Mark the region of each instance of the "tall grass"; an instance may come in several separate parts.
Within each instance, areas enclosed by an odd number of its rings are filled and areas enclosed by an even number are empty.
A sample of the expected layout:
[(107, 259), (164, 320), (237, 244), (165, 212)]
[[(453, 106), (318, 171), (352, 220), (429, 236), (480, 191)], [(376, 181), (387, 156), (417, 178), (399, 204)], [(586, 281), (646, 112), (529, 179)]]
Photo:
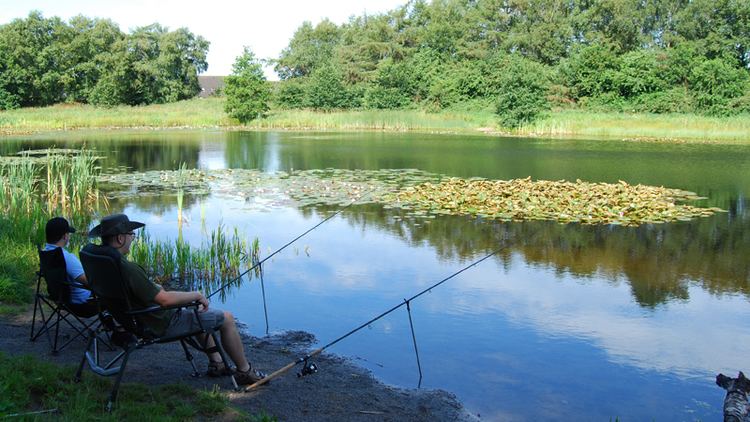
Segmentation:
[[(99, 209), (103, 201), (96, 187), (96, 177), (95, 158), (91, 152), (85, 151), (72, 155), (48, 152), (42, 158), (29, 155), (0, 160), (0, 313), (12, 313), (20, 310), (20, 304), (31, 302), (34, 271), (38, 263), (34, 245), (41, 245), (44, 241), (44, 224), (51, 216), (65, 215), (74, 227), (83, 228), (89, 225), (92, 213)], [(81, 246), (86, 240), (81, 236), (74, 236), (72, 244)]]
[[(188, 290), (202, 290), (206, 292), (216, 288), (227, 281), (235, 278), (239, 275), (243, 265), (249, 267), (259, 260), (259, 243), (256, 237), (250, 245), (239, 233), (236, 227), (230, 236), (227, 236), (225, 227), (220, 224), (217, 229), (212, 231), (198, 247), (192, 246), (180, 237), (174, 240), (166, 240), (152, 239), (149, 233), (144, 231), (133, 245), (130, 253), (131, 259), (149, 270), (151, 278), (160, 283), (178, 283), (177, 288)], [(257, 272), (248, 274), (248, 277), (257, 276)], [(236, 284), (242, 282), (238, 279)]]
[(91, 214), (106, 206), (106, 201), (100, 194), (96, 185), (96, 178), (98, 171), (95, 165), (97, 159), (91, 151), (83, 150), (79, 153), (71, 155), (54, 153), (48, 150), (45, 156), (36, 157), (26, 154), (18, 158), (0, 160), (0, 210), (3, 219), (9, 220), (8, 232), (2, 233), (18, 240), (26, 240), (32, 243), (40, 242), (43, 222), (53, 216), (62, 215), (81, 227), (87, 227)]
[(519, 128), (517, 133), (523, 135), (574, 136), (595, 138), (614, 137), (629, 140), (690, 141), (732, 143), (747, 143), (750, 139), (750, 115), (742, 115), (730, 117), (714, 117), (690, 114), (607, 113), (578, 110), (556, 111), (538, 122)]
[(60, 104), (48, 107), (32, 108), (24, 108), (0, 112), (0, 133), (21, 133), (37, 131), (68, 130), (90, 128), (185, 127), (205, 127), (228, 126), (233, 124), (223, 110), (224, 99), (219, 98), (199, 98), (173, 103), (138, 106), (96, 107), (91, 105), (75, 104)]
[(588, 137), (595, 138), (608, 137), (721, 142), (750, 142), (750, 114), (724, 118), (689, 114), (660, 114), (601, 112), (565, 109), (553, 111), (544, 119), (513, 131), (503, 130), (498, 124), (499, 119), (487, 105), (469, 103), (446, 110), (435, 112), (414, 109), (402, 110), (345, 110), (326, 112), (307, 110), (272, 109), (267, 118), (254, 120), (244, 127), (224, 113), (224, 97), (193, 99), (174, 103), (144, 106), (124, 106), (105, 108), (76, 104), (57, 105), (41, 108), (27, 108), (0, 112), (0, 134), (19, 134), (38, 131), (85, 129), (150, 128), (194, 128), (221, 127), (230, 129), (287, 130), (369, 130), (435, 132), (484, 132), (525, 136)]
[(434, 132), (453, 132), (474, 131), (480, 128), (495, 127), (495, 118), (492, 113), (484, 111), (446, 111), (435, 113), (418, 110), (347, 110), (327, 112), (320, 112), (309, 110), (273, 110), (266, 119), (255, 120), (249, 123), (249, 127), (260, 129), (327, 129), (360, 130), (411, 131)]

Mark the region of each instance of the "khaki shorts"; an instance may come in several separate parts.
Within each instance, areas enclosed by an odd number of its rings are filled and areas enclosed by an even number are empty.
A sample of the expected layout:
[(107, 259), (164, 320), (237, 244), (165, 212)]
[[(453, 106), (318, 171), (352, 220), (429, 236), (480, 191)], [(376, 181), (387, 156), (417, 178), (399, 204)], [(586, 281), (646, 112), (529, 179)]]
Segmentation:
[(194, 333), (201, 330), (201, 326), (206, 330), (211, 329), (218, 330), (224, 321), (224, 311), (216, 309), (210, 309), (205, 312), (197, 312), (200, 319), (200, 324), (196, 317), (196, 313), (193, 308), (183, 309), (185, 308), (176, 311), (172, 316), (164, 334), (166, 337), (179, 336)]

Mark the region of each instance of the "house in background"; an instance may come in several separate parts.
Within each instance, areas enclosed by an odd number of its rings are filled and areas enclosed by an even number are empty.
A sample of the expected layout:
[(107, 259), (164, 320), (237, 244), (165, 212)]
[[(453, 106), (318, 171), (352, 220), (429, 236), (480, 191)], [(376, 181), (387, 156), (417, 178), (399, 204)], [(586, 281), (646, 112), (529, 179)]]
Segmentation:
[(203, 98), (215, 95), (217, 95), (224, 86), (224, 80), (225, 76), (202, 76), (198, 75), (198, 80), (201, 90), (198, 96)]

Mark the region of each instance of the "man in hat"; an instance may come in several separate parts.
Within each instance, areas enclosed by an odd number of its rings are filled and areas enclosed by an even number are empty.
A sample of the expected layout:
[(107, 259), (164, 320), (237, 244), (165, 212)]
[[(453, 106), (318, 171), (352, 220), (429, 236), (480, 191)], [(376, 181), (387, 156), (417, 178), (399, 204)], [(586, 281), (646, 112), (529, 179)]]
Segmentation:
[[(203, 294), (197, 291), (187, 292), (167, 291), (161, 286), (150, 281), (143, 268), (125, 258), (135, 237), (134, 231), (145, 226), (142, 222), (132, 221), (124, 214), (115, 214), (103, 218), (99, 224), (90, 231), (89, 235), (101, 237), (103, 245), (113, 248), (119, 255), (123, 277), (128, 284), (133, 297), (129, 297), (136, 308), (146, 308), (156, 304), (163, 307), (190, 304), (196, 302), (200, 304), (200, 325), (218, 329), (223, 347), (236, 366), (235, 379), (238, 384), (252, 384), (263, 378), (264, 374), (253, 370), (244, 353), (244, 347), (233, 316), (230, 312), (209, 308), (209, 302)], [(171, 309), (144, 315), (142, 321), (159, 336), (175, 336), (193, 331), (199, 326), (195, 312), (183, 309)], [(231, 369), (225, 367), (218, 352), (210, 352), (208, 376), (217, 376), (231, 374)], [(209, 348), (214, 346), (212, 337), (206, 336), (199, 340)]]
[(47, 222), (45, 230), (46, 243), (43, 250), (48, 251), (58, 248), (62, 249), (65, 262), (68, 281), (71, 285), (70, 294), (70, 302), (68, 305), (78, 316), (85, 317), (89, 317), (97, 314), (98, 310), (96, 301), (91, 298), (91, 291), (86, 288), (87, 280), (82, 266), (80, 260), (66, 249), (69, 243), (71, 233), (75, 233), (76, 229), (70, 226), (69, 222), (64, 217), (54, 217)]

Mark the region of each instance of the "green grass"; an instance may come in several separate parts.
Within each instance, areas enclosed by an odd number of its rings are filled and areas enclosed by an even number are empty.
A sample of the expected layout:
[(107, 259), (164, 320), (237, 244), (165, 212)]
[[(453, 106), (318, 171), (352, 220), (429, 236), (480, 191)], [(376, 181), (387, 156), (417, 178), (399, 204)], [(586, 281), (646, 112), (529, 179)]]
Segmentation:
[[(56, 365), (31, 356), (8, 356), (0, 351), (0, 418), (17, 415), (14, 420), (54, 419), (63, 421), (94, 420), (116, 421), (125, 420), (137, 421), (148, 420), (178, 421), (196, 419), (211, 419), (275, 420), (266, 416), (252, 418), (241, 411), (230, 407), (227, 396), (217, 390), (196, 390), (184, 384), (173, 384), (156, 386), (128, 383), (121, 386), (117, 404), (111, 414), (105, 411), (105, 406), (113, 380), (97, 377), (85, 371), (81, 383), (74, 383), (75, 367)], [(28, 413), (50, 411), (33, 415)]]
[(730, 117), (713, 117), (690, 114), (665, 114), (597, 112), (581, 110), (563, 110), (553, 111), (540, 121), (513, 131), (503, 130), (498, 123), (498, 119), (488, 107), (470, 104), (439, 112), (429, 112), (421, 110), (347, 110), (327, 112), (296, 110), (272, 109), (265, 119), (255, 120), (243, 126), (223, 113), (224, 98), (214, 97), (202, 99), (198, 98), (169, 104), (130, 107), (124, 106), (106, 108), (75, 104), (65, 104), (42, 108), (28, 108), (0, 112), (0, 134), (9, 135), (59, 130), (137, 128), (195, 128), (218, 127), (231, 129), (336, 130), (363, 130), (441, 132), (487, 132), (498, 135), (611, 138), (634, 139), (639, 140), (744, 143), (750, 141), (750, 115)]
[(233, 125), (230, 120), (223, 111), (224, 100), (220, 98), (208, 98), (145, 106), (120, 106), (108, 108), (77, 104), (60, 104), (48, 107), (36, 108), (25, 108), (0, 112), (0, 133), (11, 134), (43, 131), (102, 128), (109, 128), (167, 127), (208, 127)]
[(521, 128), (516, 132), (523, 135), (572, 136), (589, 137), (593, 138), (614, 137), (630, 140), (684, 141), (695, 141), (725, 143), (748, 143), (750, 139), (750, 114), (731, 117), (713, 117), (690, 114), (604, 113), (573, 110), (555, 112), (533, 124)]

